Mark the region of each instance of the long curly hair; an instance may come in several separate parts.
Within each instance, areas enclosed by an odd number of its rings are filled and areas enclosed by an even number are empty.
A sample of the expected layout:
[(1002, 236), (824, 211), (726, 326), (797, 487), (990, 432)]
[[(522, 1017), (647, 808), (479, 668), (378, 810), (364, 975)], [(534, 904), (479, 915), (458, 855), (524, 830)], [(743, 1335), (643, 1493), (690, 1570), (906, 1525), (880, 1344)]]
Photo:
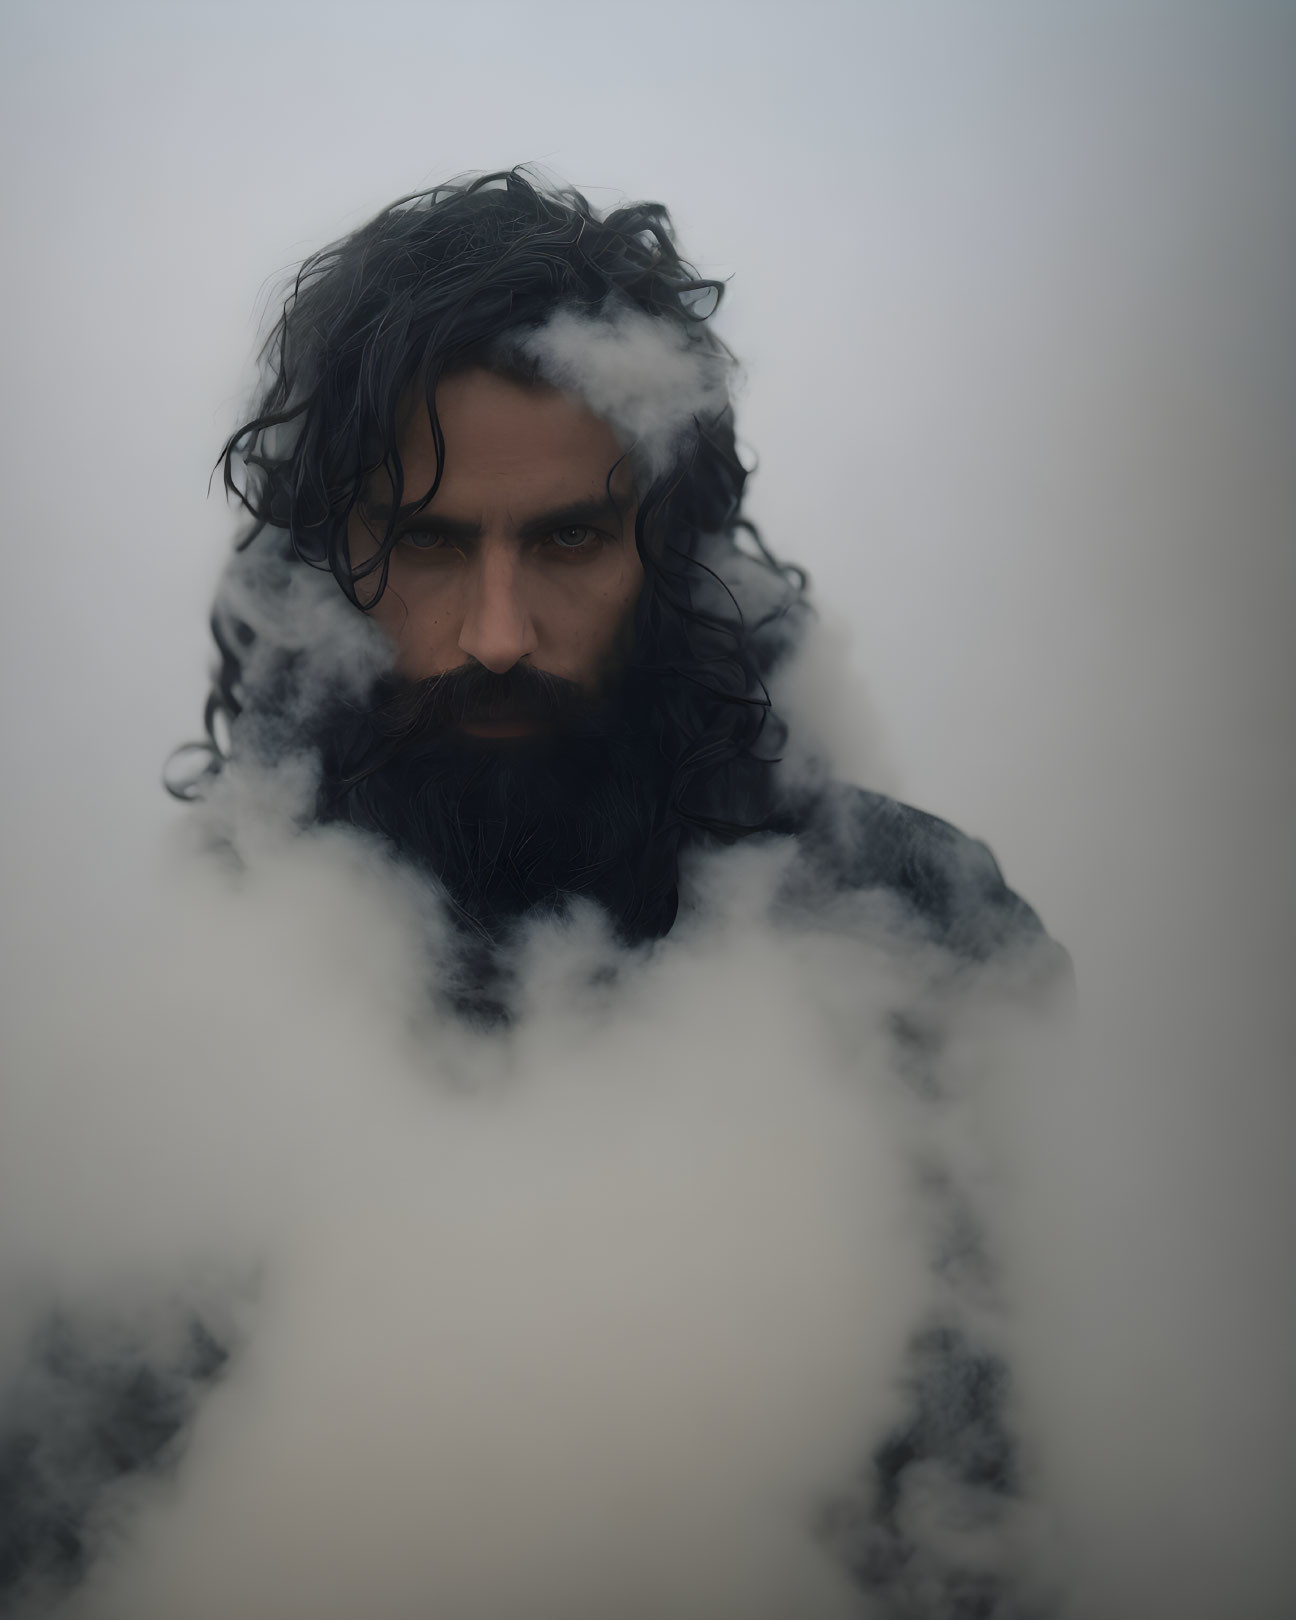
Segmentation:
[[(303, 568), (327, 571), (357, 612), (370, 609), (384, 590), (405, 485), (398, 444), (401, 409), (413, 387), (425, 393), (436, 451), (436, 479), (415, 506), (433, 499), (444, 468), (444, 440), (434, 407), (438, 381), (473, 364), (496, 365), (505, 346), (565, 309), (587, 315), (627, 306), (668, 325), (672, 339), (712, 360), (732, 358), (707, 321), (723, 295), (722, 283), (699, 276), (678, 251), (667, 210), (660, 203), (633, 203), (600, 215), (578, 191), (551, 186), (516, 168), (449, 184), (396, 201), (363, 227), (304, 262), (261, 354), (263, 380), (253, 415), (228, 439), (219, 461), (226, 490), (249, 516), (237, 550), (262, 548), (279, 562), (261, 577), (281, 581)], [(658, 738), (670, 758), (670, 783), (658, 833), (674, 845), (688, 832), (732, 841), (768, 824), (769, 771), (786, 735), (771, 706), (765, 678), (796, 635), (807, 610), (805, 573), (775, 560), (741, 510), (747, 471), (736, 449), (731, 405), (692, 420), (671, 461), (640, 494), (634, 535), (646, 578), (635, 612), (633, 661), (639, 674), (654, 680)], [(223, 591), (211, 615), (218, 660), (206, 709), (201, 769), (171, 791), (193, 799), (239, 750), (240, 717), (272, 710), (284, 683), (257, 653), (257, 629)], [(377, 550), (356, 565), (347, 550), (347, 516), (380, 470), (391, 483), (393, 512)]]

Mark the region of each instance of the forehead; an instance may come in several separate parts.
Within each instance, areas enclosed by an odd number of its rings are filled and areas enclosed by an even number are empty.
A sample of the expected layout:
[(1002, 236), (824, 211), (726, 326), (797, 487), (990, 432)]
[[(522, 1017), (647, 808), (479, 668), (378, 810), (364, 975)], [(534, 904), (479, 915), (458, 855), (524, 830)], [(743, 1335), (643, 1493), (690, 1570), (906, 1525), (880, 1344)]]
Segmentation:
[[(629, 477), (629, 462), (613, 429), (581, 401), (547, 385), (523, 383), (477, 367), (442, 380), (436, 391), (436, 409), (446, 448), (443, 475), (436, 502), (514, 494), (542, 498), (603, 490), (614, 467)], [(430, 486), (436, 471), (435, 444), (427, 411), (421, 398), (412, 403), (402, 431), (400, 446), (408, 495)]]

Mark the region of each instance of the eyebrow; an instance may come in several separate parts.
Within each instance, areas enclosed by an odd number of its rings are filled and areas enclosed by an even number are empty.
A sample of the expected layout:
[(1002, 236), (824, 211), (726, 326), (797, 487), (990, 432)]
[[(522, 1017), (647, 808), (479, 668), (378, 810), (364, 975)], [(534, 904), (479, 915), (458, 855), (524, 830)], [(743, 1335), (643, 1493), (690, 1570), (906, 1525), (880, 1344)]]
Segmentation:
[[(520, 525), (517, 532), (522, 540), (540, 539), (558, 528), (622, 523), (625, 508), (608, 496), (604, 495), (575, 501), (537, 514)], [(410, 507), (395, 508), (379, 503), (363, 502), (364, 516), (383, 522), (390, 522), (394, 518), (401, 532), (432, 533), (453, 541), (470, 541), (481, 537), (481, 523), (426, 511), (413, 511)], [(409, 512), (410, 516), (402, 522), (401, 512)]]

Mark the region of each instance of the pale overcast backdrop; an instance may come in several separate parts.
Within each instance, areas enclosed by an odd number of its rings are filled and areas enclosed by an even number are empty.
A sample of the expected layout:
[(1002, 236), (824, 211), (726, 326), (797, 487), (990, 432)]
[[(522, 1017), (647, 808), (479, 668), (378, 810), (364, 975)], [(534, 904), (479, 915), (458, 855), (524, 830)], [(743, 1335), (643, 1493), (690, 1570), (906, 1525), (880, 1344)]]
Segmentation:
[[(207, 476), (247, 397), (256, 332), (290, 268), (396, 196), (463, 172), (533, 162), (607, 205), (622, 195), (665, 201), (699, 270), (731, 280), (721, 329), (746, 366), (739, 431), (760, 457), (750, 507), (775, 551), (808, 567), (824, 612), (848, 626), (861, 692), (860, 761), (882, 740), (875, 781), (991, 842), (1009, 877), (1073, 951), (1086, 1004), (1138, 1031), (1129, 1072), (1094, 1079), (1126, 1156), (1105, 1216), (1117, 1246), (1138, 1212), (1139, 1161), (1162, 1155), (1152, 1251), (1197, 1272), (1192, 1295), (1236, 1375), (1207, 1420), (1196, 1386), (1159, 1423), (1202, 1422), (1195, 1466), (1247, 1471), (1255, 1515), (1230, 1527), (1232, 1579), (1276, 1556), (1291, 1413), (1279, 1374), (1290, 1353), (1289, 1227), (1292, 892), (1296, 197), (1296, 8), (1290, 4), (907, 0), (588, 3), (8, 2), (1, 21), (6, 340), (3, 388), (7, 569), (3, 616), (8, 950), (56, 953), (61, 933), (131, 906), (131, 884), (175, 809), (158, 786), (167, 749), (196, 732), (207, 673), (206, 604), (235, 524)], [(1186, 1303), (1149, 1328), (1136, 1377), (1149, 1385), (1199, 1324)]]

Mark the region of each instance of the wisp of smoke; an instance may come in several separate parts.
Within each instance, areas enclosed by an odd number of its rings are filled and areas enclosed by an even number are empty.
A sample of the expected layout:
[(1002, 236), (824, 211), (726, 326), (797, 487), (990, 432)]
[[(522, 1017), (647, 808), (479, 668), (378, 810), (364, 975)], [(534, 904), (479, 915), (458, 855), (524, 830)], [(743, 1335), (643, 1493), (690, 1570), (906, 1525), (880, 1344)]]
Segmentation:
[(519, 350), (536, 363), (542, 378), (580, 397), (596, 415), (608, 421), (635, 453), (650, 479), (671, 467), (685, 433), (695, 420), (717, 414), (728, 405), (730, 364), (724, 352), (690, 343), (684, 330), (670, 329), (639, 310), (611, 305), (592, 315), (564, 308), (520, 341)]

